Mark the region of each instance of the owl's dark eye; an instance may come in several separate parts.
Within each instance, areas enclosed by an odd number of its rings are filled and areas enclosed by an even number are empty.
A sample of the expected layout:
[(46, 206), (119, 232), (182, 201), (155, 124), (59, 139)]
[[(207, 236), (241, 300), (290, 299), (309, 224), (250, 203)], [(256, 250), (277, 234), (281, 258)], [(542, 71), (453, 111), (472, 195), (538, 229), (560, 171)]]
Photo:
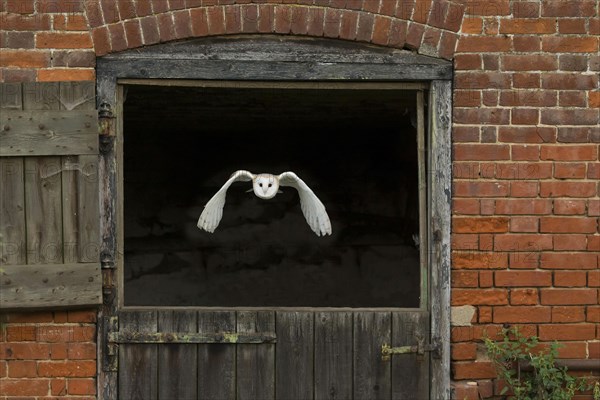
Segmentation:
[(272, 187), (272, 184), (270, 183), (269, 182), (268, 187)]
[(258, 184), (260, 185), (258, 186), (263, 187), (263, 184), (261, 183)]

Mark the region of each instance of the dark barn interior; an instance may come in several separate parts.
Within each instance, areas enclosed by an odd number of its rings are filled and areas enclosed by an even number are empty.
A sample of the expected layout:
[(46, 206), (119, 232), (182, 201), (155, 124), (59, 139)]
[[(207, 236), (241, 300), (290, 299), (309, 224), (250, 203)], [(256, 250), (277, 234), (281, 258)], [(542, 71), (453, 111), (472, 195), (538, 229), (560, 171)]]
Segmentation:
[[(309, 307), (419, 307), (419, 253), (413, 237), (418, 234), (418, 170), (416, 140), (415, 92), (406, 90), (208, 88), (128, 85), (124, 106), (125, 306)], [(311, 231), (302, 214), (295, 189), (283, 188), (283, 193), (266, 202), (247, 192), (251, 183), (235, 183), (228, 192), (223, 219), (213, 235), (195, 227), (204, 205), (237, 169), (278, 174), (290, 169), (311, 187), (327, 208), (333, 227), (333, 235), (319, 238)]]

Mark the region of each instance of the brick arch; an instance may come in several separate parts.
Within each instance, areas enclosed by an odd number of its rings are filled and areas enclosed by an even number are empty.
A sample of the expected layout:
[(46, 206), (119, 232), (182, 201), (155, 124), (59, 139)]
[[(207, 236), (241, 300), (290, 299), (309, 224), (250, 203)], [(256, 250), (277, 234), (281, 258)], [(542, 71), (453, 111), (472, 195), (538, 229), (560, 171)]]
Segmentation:
[[(396, 1), (380, 0), (296, 0), (296, 4), (270, 4), (263, 0), (259, 3), (200, 6), (194, 7), (194, 3), (206, 3), (208, 0), (168, 0), (150, 1), (139, 0), (134, 4), (131, 0), (109, 1), (86, 1), (86, 10), (93, 37), (94, 48), (97, 56), (158, 43), (207, 36), (264, 33), (303, 35), (315, 37), (323, 37), (370, 43), (395, 48), (406, 48), (425, 55), (452, 60), (463, 19), (464, 9), (462, 5), (446, 0), (400, 0)], [(328, 6), (312, 5), (313, 1), (318, 4), (324, 3)], [(338, 3), (346, 7), (335, 7)]]

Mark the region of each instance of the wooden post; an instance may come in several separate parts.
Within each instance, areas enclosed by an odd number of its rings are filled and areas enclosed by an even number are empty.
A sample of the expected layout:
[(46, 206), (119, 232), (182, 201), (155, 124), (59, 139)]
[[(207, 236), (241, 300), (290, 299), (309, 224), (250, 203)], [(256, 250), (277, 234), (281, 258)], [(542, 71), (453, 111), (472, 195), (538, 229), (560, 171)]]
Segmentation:
[(431, 282), (430, 287), (432, 340), (437, 339), (441, 344), (441, 359), (432, 359), (432, 371), (430, 393), (432, 399), (450, 399), (450, 240), (451, 206), (451, 120), (452, 102), (451, 81), (432, 81), (429, 101), (430, 139), (430, 159), (429, 168), (431, 201), (429, 242), (429, 252), (431, 260)]

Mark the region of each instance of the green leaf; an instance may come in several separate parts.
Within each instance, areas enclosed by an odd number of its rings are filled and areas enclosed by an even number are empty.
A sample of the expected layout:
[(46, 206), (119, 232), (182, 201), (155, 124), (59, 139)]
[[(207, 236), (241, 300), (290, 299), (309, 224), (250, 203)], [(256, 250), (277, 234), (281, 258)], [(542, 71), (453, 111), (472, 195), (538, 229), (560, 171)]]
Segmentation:
[[(510, 390), (514, 393), (513, 399), (518, 400), (570, 400), (576, 392), (592, 389), (592, 385), (587, 385), (585, 379), (572, 377), (568, 373), (566, 367), (557, 367), (555, 360), (558, 355), (558, 349), (563, 345), (556, 342), (552, 343), (547, 350), (534, 350), (540, 344), (537, 337), (525, 337), (515, 328), (502, 330), (502, 340), (495, 342), (488, 338), (484, 340), (488, 355), (497, 368), (498, 376), (505, 380), (506, 385), (501, 392), (502, 396)], [(533, 369), (532, 372), (519, 371), (515, 368), (515, 364), (520, 361), (529, 361)], [(594, 388), (594, 400), (600, 400), (600, 384)]]

